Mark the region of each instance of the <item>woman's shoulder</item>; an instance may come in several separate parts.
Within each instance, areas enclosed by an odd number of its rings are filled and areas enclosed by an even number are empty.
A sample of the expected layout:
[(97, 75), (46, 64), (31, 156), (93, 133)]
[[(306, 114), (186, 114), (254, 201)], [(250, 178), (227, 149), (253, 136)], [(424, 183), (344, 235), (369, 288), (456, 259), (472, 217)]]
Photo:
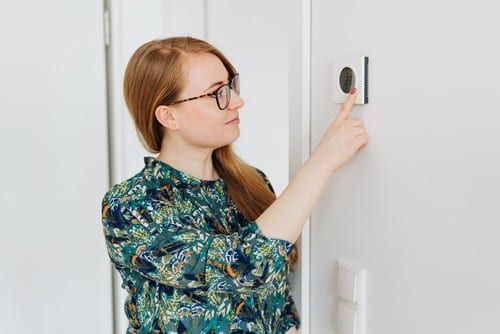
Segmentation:
[(139, 200), (139, 199), (144, 198), (148, 188), (148, 183), (146, 178), (144, 174), (144, 170), (141, 171), (129, 178), (121, 182), (117, 183), (110, 187), (103, 197), (103, 203), (109, 203), (113, 202), (116, 203), (120, 203)]

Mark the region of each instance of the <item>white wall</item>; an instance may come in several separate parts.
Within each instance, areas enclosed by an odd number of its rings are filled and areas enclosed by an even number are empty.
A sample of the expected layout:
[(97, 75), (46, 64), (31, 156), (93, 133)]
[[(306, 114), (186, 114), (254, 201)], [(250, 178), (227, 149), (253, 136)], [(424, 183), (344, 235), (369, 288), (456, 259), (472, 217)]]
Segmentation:
[(370, 144), (331, 180), (325, 195), (312, 216), (311, 247), (312, 274), (311, 299), (312, 333), (333, 333), (335, 322), (335, 262), (339, 257), (365, 265), (368, 271), (368, 334), (455, 333), (500, 333), (500, 324), (496, 319), (500, 313), (500, 242), (500, 215), (497, 202), (500, 197), (500, 148), (498, 78), (500, 74), (500, 26), (498, 22), (499, 4), (491, 1), (457, 2), (428, 0), (405, 2), (388, 0), (343, 2), (312, 0), (312, 145), (316, 143), (339, 107), (332, 100), (333, 80), (331, 70), (334, 57), (354, 55), (370, 57), (370, 105), (356, 107), (353, 116), (364, 118), (371, 139)]
[(102, 5), (100, 1), (51, 1), (1, 1), (0, 6), (0, 39), (2, 48), (0, 66), (0, 151), (1, 155), (0, 176), (0, 252), (0, 333), (96, 333), (107, 334), (111, 332), (110, 268), (106, 253), (100, 220), (100, 201), (108, 185), (104, 51), (102, 16)]

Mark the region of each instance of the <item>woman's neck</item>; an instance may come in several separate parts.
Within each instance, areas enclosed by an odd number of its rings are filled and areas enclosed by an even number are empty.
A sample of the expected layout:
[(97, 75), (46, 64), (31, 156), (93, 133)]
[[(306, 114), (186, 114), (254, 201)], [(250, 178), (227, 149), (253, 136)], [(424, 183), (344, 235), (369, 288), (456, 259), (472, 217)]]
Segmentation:
[(178, 150), (171, 147), (170, 148), (163, 146), (157, 159), (168, 164), (174, 168), (199, 179), (204, 180), (214, 180), (220, 178), (213, 165), (212, 156), (212, 151), (200, 151)]

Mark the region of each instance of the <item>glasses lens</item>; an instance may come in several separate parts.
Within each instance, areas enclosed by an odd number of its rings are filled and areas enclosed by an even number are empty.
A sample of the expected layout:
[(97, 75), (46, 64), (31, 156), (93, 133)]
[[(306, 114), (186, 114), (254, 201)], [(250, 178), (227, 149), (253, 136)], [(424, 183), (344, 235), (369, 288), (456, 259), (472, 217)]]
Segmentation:
[(240, 89), (239, 74), (235, 74), (231, 82), (231, 87), (239, 96), (240, 92)]
[(230, 90), (231, 90), (228, 84), (221, 86), (218, 90), (216, 96), (218, 105), (221, 110), (225, 110), (228, 106), (230, 101)]

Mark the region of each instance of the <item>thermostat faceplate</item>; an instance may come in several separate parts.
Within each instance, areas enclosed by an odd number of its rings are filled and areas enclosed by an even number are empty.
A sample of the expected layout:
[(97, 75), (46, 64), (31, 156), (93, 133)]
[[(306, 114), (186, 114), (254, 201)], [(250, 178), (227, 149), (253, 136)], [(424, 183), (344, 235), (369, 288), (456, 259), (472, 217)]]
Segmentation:
[(346, 97), (354, 86), (358, 91), (355, 104), (368, 104), (368, 57), (357, 57), (341, 58), (335, 59), (334, 63), (333, 80), (334, 84), (333, 91), (334, 101), (338, 103), (343, 103)]

